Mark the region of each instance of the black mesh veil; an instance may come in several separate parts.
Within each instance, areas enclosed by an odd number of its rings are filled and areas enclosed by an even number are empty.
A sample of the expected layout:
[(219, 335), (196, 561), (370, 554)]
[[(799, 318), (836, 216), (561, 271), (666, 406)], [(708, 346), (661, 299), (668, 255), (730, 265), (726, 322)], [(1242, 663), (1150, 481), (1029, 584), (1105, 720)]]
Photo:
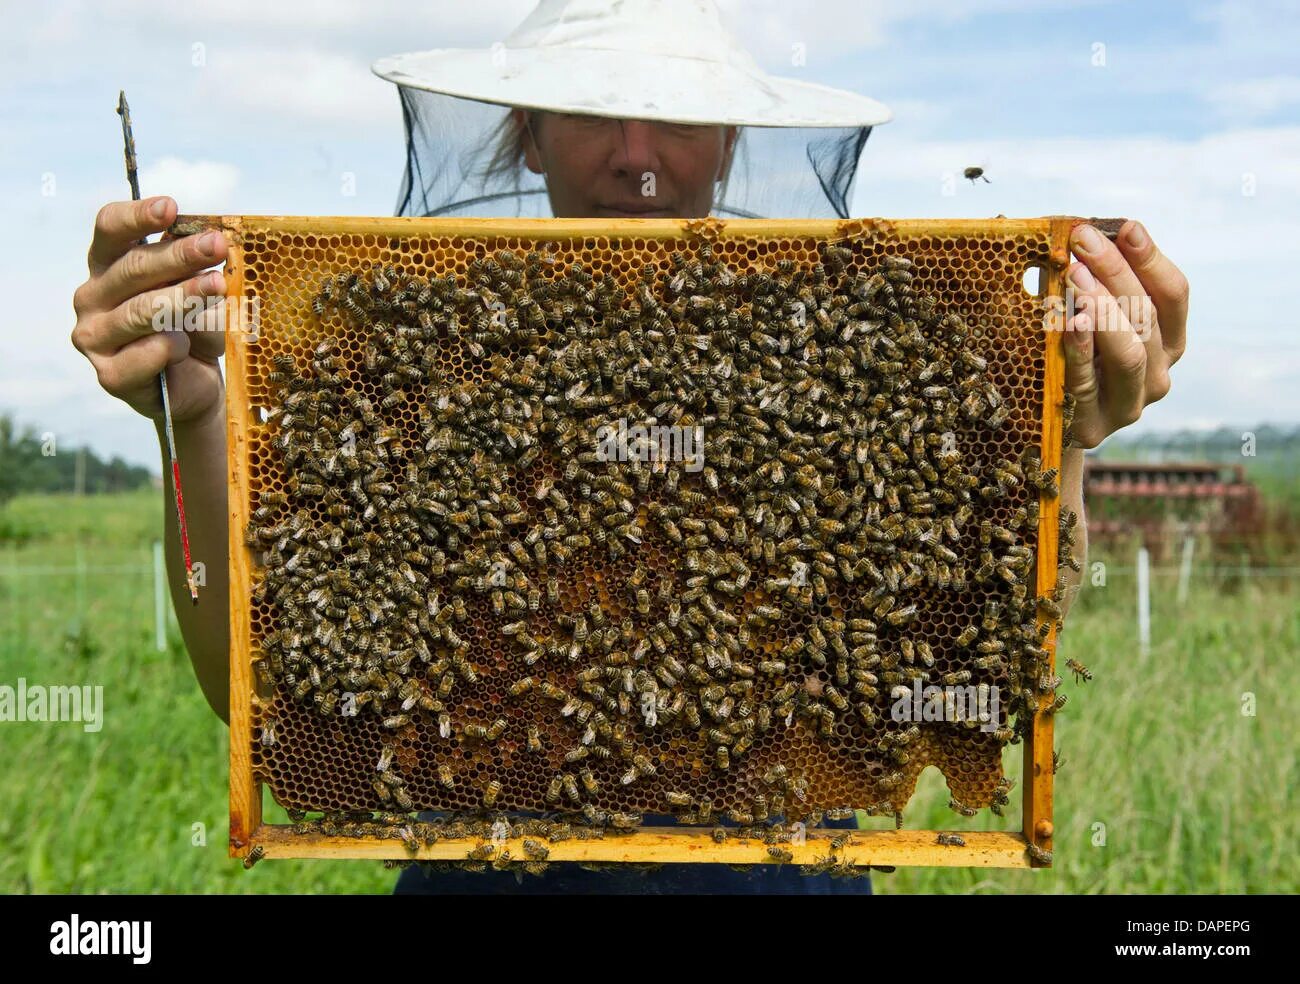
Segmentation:
[[(399, 85), (406, 133), (406, 163), (396, 211), (399, 216), (516, 217), (553, 218), (544, 177), (529, 171), (519, 155), (509, 153), (509, 108)], [(712, 215), (724, 218), (847, 218), (859, 160), (872, 126), (818, 128), (742, 127), (727, 178), (717, 184)]]

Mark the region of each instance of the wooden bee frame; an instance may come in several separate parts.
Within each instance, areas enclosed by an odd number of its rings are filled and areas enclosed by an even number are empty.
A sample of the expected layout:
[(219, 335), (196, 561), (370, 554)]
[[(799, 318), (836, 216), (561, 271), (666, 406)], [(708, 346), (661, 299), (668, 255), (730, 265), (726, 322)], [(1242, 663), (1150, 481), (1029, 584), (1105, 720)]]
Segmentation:
[[(785, 241), (804, 239), (856, 242), (867, 238), (926, 243), (932, 252), (942, 252), (946, 244), (991, 243), (1006, 245), (1018, 275), (1033, 266), (1041, 271), (1037, 303), (1047, 312), (1038, 335), (1044, 364), (1040, 405), (1031, 408), (1039, 423), (1043, 468), (1060, 467), (1062, 439), (1063, 356), (1060, 333), (1069, 229), (1080, 220), (1062, 216), (1023, 219), (788, 221), (748, 220), (523, 220), (236, 216), (185, 217), (171, 231), (182, 235), (208, 226), (223, 230), (229, 242), (226, 352), (228, 429), (231, 657), (230, 662), (230, 855), (245, 858), (256, 845), (270, 858), (342, 858), (463, 860), (480, 839), (442, 839), (411, 854), (400, 839), (363, 839), (323, 836), (263, 822), (262, 783), (254, 768), (255, 717), (258, 700), (252, 665), (250, 606), (253, 562), (243, 536), (250, 517), (250, 441), (257, 440), (257, 408), (250, 404), (248, 381), (250, 349), (269, 333), (287, 329), (275, 323), (276, 311), (254, 305), (267, 283), (248, 277), (245, 244), (270, 237), (297, 255), (332, 236), (357, 245), (395, 243), (417, 237), (424, 240), (492, 242), (505, 238), (528, 244), (566, 240), (631, 241), (634, 245), (663, 239), (724, 241), (731, 237)], [(1023, 803), (1020, 830), (985, 832), (959, 831), (965, 846), (939, 845), (934, 830), (855, 830), (839, 856), (854, 865), (1040, 868), (1027, 848), (1052, 849), (1053, 716), (1039, 712), (1023, 745)], [(770, 863), (765, 843), (730, 838), (718, 844), (704, 827), (640, 828), (631, 834), (550, 844), (550, 861)], [(1050, 595), (1056, 583), (1058, 499), (1041, 495), (1036, 593)], [(843, 830), (813, 829), (802, 843), (787, 845), (796, 864), (810, 864), (828, 853), (828, 842)], [(522, 859), (522, 838), (513, 838), (501, 846)], [(1055, 664), (1055, 628), (1043, 642)], [(972, 262), (959, 246), (955, 254), (961, 262)]]

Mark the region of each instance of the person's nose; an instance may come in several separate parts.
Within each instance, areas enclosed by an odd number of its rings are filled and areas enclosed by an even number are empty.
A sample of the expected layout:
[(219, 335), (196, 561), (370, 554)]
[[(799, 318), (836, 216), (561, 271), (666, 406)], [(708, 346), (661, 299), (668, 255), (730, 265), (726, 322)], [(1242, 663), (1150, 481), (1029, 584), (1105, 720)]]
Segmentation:
[(659, 165), (656, 127), (650, 122), (632, 120), (622, 120), (616, 138), (617, 144), (611, 159), (611, 167), (622, 175), (628, 175), (639, 181), (646, 172), (657, 173)]

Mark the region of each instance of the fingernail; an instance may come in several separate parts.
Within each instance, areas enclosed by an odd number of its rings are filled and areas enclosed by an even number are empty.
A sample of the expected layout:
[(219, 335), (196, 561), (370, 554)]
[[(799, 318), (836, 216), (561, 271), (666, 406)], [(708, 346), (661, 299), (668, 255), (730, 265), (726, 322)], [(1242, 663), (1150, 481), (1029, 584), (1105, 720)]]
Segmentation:
[(1068, 276), (1069, 281), (1076, 289), (1084, 291), (1092, 291), (1096, 286), (1096, 282), (1092, 275), (1086, 266), (1079, 264), (1071, 270)]
[(197, 247), (202, 254), (208, 256), (214, 255), (216, 251), (218, 238), (218, 234), (212, 230), (201, 235), (197, 243)]
[(1126, 239), (1129, 245), (1134, 248), (1141, 248), (1146, 246), (1148, 242), (1148, 236), (1144, 228), (1141, 223), (1135, 222), (1126, 235)]
[(164, 198), (160, 198), (150, 206), (150, 213), (155, 220), (162, 220), (165, 216), (168, 205), (168, 199)]
[(1072, 244), (1077, 251), (1087, 254), (1093, 254), (1098, 252), (1102, 249), (1103, 239), (1099, 232), (1092, 226), (1084, 224), (1073, 229)]

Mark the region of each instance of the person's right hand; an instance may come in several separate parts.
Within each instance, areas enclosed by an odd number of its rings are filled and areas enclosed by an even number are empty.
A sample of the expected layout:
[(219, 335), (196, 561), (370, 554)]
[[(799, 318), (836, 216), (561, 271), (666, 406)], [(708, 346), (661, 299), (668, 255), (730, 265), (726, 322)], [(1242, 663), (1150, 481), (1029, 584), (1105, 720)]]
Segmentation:
[[(141, 244), (145, 236), (165, 230), (175, 220), (177, 205), (166, 196), (108, 204), (98, 212), (88, 256), (89, 278), (74, 293), (73, 305), (77, 320), (71, 336), (72, 343), (95, 367), (101, 387), (151, 419), (161, 418), (162, 408), (158, 374), (167, 366), (172, 418), (176, 423), (197, 420), (212, 412), (224, 398), (218, 358), (224, 353), (224, 306), (215, 300), (225, 295), (225, 276), (219, 271), (199, 272), (225, 260), (228, 248), (221, 233), (212, 231), (164, 242)], [(176, 312), (175, 330), (157, 330), (158, 312)], [(209, 308), (187, 322), (180, 319), (201, 299)]]

